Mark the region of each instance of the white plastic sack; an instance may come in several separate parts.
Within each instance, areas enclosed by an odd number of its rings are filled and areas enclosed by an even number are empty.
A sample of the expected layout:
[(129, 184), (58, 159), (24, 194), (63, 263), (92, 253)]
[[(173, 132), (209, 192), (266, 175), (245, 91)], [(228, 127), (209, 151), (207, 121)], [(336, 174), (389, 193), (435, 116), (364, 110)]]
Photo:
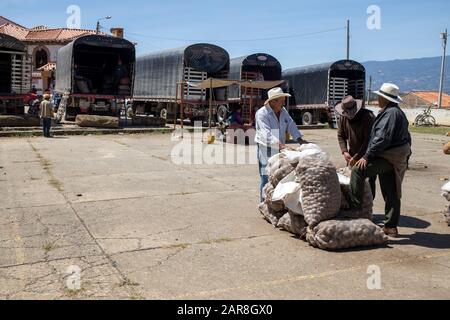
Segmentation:
[(350, 177), (348, 177), (338, 172), (339, 183), (342, 185), (346, 186), (350, 186), (350, 181), (351, 181)]
[(442, 191), (446, 192), (450, 192), (450, 182), (446, 183), (442, 188)]
[(285, 207), (290, 210), (299, 215), (303, 215), (303, 211), (301, 205), (301, 191), (300, 184), (296, 181), (296, 177), (295, 172), (292, 172), (281, 181), (280, 182), (275, 189), (272, 196), (272, 202), (282, 201)]

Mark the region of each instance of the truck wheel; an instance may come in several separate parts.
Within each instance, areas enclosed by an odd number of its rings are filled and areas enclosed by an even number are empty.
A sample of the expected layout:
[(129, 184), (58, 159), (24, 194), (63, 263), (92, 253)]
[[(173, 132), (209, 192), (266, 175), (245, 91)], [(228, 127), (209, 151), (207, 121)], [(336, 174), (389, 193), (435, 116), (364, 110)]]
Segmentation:
[(313, 115), (309, 112), (305, 112), (302, 116), (302, 124), (308, 126), (312, 125), (313, 123)]
[(224, 122), (228, 119), (229, 115), (229, 110), (227, 106), (226, 105), (222, 105), (218, 107), (217, 112), (217, 122), (222, 123), (220, 122)]

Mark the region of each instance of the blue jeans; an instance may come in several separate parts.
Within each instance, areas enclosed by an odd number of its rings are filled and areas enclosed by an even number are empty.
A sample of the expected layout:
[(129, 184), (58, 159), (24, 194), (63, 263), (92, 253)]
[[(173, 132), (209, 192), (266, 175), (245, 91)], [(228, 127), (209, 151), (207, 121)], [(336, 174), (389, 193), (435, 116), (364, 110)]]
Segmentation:
[(51, 118), (44, 118), (42, 119), (43, 125), (43, 131), (44, 137), (50, 137), (50, 132), (51, 128), (52, 120)]
[(260, 187), (260, 200), (261, 204), (264, 200), (263, 191), (263, 189), (265, 186), (269, 181), (266, 171), (267, 163), (268, 165), (268, 160), (275, 154), (275, 150), (269, 147), (266, 147), (258, 144), (258, 151), (259, 173), (261, 178)]

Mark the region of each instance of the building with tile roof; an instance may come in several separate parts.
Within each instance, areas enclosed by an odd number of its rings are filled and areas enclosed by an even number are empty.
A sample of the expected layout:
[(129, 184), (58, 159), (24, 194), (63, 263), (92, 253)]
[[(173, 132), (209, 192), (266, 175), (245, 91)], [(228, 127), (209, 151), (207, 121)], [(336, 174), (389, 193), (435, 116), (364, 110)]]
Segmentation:
[[(55, 66), (59, 49), (79, 37), (96, 33), (96, 30), (61, 28), (49, 28), (45, 26), (40, 26), (29, 28), (23, 26), (0, 15), (0, 32), (14, 37), (22, 41), (27, 45), (27, 49), (32, 61), (33, 71), (33, 78), (37, 89), (41, 87), (46, 91), (51, 82), (51, 79), (46, 79), (40, 80), (40, 75), (42, 71), (41, 67)], [(111, 29), (113, 36), (123, 37), (123, 29), (118, 28)], [(106, 33), (101, 32), (100, 34), (106, 35)]]
[[(436, 108), (438, 105), (439, 96), (439, 92), (435, 91), (413, 91), (402, 97), (405, 103), (409, 107), (414, 108), (427, 107), (431, 107)], [(450, 95), (443, 93), (442, 104), (443, 109), (450, 109)]]

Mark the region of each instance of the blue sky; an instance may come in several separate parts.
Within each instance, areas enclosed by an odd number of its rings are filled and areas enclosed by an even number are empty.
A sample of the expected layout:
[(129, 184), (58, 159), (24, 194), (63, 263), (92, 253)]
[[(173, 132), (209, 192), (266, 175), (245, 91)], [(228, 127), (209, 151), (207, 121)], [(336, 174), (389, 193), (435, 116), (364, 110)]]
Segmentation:
[[(110, 1), (96, 0), (0, 0), (0, 14), (28, 27), (43, 25), (54, 27), (65, 27), (68, 16), (66, 10), (69, 5), (78, 5), (81, 9), (81, 24), (83, 28), (95, 28), (97, 18), (109, 15), (114, 19), (101, 22), (106, 30), (115, 26), (125, 27), (126, 38), (138, 42), (138, 54), (190, 44), (194, 40), (202, 40), (214, 43), (227, 49), (232, 57), (258, 52), (267, 52), (277, 57), (285, 68), (307, 65), (345, 58), (345, 22), (347, 18), (351, 20), (351, 58), (362, 62), (370, 60), (384, 60), (438, 56), (442, 53), (439, 33), (450, 26), (450, 1), (446, 0), (425, 1), (411, 0), (407, 1), (381, 0), (320, 0), (310, 1), (288, 0), (281, 1), (249, 0), (149, 0)], [(366, 9), (371, 5), (377, 5), (381, 10), (381, 30), (369, 30), (366, 23), (369, 16)], [(263, 40), (267, 38), (289, 36), (291, 35), (304, 35), (299, 37)], [(342, 30), (320, 33), (316, 33), (337, 28)], [(261, 39), (252, 41), (233, 41), (246, 39)]]

